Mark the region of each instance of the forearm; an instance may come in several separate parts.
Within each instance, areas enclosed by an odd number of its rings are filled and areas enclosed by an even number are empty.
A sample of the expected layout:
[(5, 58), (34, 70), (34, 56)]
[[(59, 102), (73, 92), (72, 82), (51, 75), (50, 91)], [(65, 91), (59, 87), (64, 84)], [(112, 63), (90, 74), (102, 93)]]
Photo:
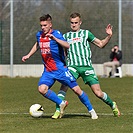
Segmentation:
[(93, 42), (94, 44), (101, 48), (105, 47), (108, 43), (111, 38), (112, 35), (108, 35), (105, 39), (101, 40), (97, 38), (95, 38), (95, 40)]
[(112, 36), (112, 28), (111, 24), (108, 24), (107, 28), (106, 26), (106, 31), (107, 35), (105, 39), (101, 40), (97, 38), (95, 39), (93, 43), (99, 47), (101, 48), (105, 47), (108, 43)]
[(69, 45), (67, 41), (61, 40), (57, 38), (55, 38), (55, 41), (61, 45), (63, 47), (67, 49), (69, 48)]
[(36, 52), (38, 48), (37, 47), (37, 41), (33, 46), (29, 53), (26, 55), (22, 57), (22, 61), (24, 62), (28, 59)]
[(108, 43), (111, 38), (113, 33), (112, 32), (112, 27), (114, 27), (110, 24), (108, 24), (106, 28), (107, 37), (105, 39), (101, 40), (101, 48), (105, 47)]
[(101, 44), (100, 47), (102, 48), (106, 46), (110, 40), (112, 35), (108, 35), (105, 39), (101, 40)]
[(30, 57), (37, 51), (37, 42), (36, 42), (30, 51), (27, 55)]

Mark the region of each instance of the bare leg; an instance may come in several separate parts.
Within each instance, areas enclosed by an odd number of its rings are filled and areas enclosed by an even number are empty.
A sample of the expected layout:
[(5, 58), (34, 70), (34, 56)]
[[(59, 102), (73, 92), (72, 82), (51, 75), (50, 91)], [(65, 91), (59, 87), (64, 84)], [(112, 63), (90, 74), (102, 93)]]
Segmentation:
[(91, 86), (91, 88), (94, 94), (104, 102), (110, 106), (112, 109), (113, 107), (113, 102), (105, 92), (102, 92), (102, 91), (99, 84), (95, 84)]

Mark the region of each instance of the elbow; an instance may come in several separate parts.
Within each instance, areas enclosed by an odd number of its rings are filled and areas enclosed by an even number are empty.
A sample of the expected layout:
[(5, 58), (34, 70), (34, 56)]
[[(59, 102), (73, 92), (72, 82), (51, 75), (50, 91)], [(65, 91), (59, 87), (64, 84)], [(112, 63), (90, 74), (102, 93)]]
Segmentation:
[(67, 44), (66, 49), (69, 49), (71, 47), (68, 45)]
[(108, 43), (103, 42), (102, 41), (99, 45), (100, 48), (104, 48)]
[(100, 44), (99, 48), (103, 48), (102, 44), (101, 46)]
[(65, 48), (68, 49), (70, 48), (69, 42), (68, 44), (67, 42)]
[(104, 48), (104, 46), (101, 42), (98, 46), (100, 48)]
[(104, 48), (106, 46), (104, 45), (99, 48)]

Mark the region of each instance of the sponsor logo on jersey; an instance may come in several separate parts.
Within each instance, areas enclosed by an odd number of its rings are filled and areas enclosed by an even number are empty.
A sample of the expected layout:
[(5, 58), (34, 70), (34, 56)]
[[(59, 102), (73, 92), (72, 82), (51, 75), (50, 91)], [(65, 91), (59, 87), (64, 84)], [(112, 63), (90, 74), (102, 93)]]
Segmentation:
[(75, 38), (67, 40), (68, 43), (71, 44), (78, 43), (78, 42), (82, 43), (82, 38), (76, 37), (78, 38)]

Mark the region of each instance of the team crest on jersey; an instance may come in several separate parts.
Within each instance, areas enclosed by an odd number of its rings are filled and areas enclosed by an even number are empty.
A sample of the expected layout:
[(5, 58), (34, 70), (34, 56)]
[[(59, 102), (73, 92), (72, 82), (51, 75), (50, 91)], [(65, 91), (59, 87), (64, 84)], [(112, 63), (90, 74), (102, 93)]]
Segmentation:
[(85, 36), (82, 32), (80, 36), (82, 38)]

